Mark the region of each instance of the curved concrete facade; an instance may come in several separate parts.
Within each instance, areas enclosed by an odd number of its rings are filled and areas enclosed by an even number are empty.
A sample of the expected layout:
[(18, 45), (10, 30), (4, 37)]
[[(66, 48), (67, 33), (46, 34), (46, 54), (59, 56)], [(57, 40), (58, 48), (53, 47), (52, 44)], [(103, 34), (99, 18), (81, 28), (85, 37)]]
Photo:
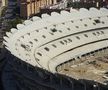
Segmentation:
[(82, 8), (78, 11), (73, 9), (70, 10), (70, 12), (65, 11), (61, 11), (61, 13), (52, 12), (51, 15), (46, 14), (42, 14), (41, 18), (36, 16), (30, 19), (31, 20), (26, 20), (23, 24), (19, 24), (18, 23), (17, 28), (12, 28), (11, 31), (6, 33), (6, 35), (8, 36), (4, 37), (4, 45), (5, 43), (7, 49), (14, 55), (24, 61), (34, 66), (37, 66), (52, 72), (55, 73), (56, 71), (56, 67), (62, 63), (69, 61), (71, 59), (81, 57), (85, 54), (101, 49), (106, 48), (108, 47), (108, 10), (104, 8), (102, 8), (99, 10), (94, 8), (90, 8), (90, 10), (89, 10)]

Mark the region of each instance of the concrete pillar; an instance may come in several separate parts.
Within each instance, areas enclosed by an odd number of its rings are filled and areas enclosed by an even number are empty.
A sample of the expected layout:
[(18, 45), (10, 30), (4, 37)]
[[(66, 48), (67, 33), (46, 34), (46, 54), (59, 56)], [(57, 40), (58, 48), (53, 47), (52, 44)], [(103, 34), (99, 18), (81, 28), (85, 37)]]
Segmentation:
[(60, 84), (61, 88), (63, 84), (62, 79), (64, 78), (60, 77)]
[(74, 89), (73, 81), (69, 78), (67, 79), (70, 81), (71, 85), (71, 90), (75, 90)]
[(45, 0), (45, 7), (47, 4), (47, 0)]
[(32, 2), (32, 13), (34, 16), (35, 12), (35, 2)]
[(51, 5), (52, 4), (52, 0), (49, 0), (49, 4)]
[(46, 0), (43, 0), (41, 1), (42, 5), (40, 6), (44, 7), (46, 4)]
[(53, 4), (57, 4), (57, 1), (55, 0), (53, 0)]
[(27, 17), (29, 17), (31, 13), (31, 5), (29, 4), (27, 4)]
[(35, 13), (37, 13), (37, 0), (35, 0)]
[(2, 6), (6, 6), (6, 0), (2, 0)]
[(99, 8), (99, 2), (96, 2), (96, 7)]
[(84, 86), (84, 90), (88, 89), (87, 88), (86, 84), (82, 79), (81, 82)]
[(47, 5), (46, 4), (46, 0), (43, 0), (43, 6)]
[(46, 1), (46, 6), (47, 4), (47, 0)]
[(40, 10), (40, 1), (37, 1), (36, 6), (37, 4), (37, 12), (41, 11)]
[(93, 85), (93, 90), (99, 90), (98, 85), (96, 84)]

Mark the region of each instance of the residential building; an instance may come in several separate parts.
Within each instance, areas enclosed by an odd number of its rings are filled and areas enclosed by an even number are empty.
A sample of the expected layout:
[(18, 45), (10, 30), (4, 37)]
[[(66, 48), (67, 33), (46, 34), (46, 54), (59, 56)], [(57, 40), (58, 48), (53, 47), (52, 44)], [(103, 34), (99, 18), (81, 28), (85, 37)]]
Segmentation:
[(56, 4), (57, 2), (57, 0), (21, 0), (19, 1), (20, 5), (20, 16), (24, 18), (28, 18), (40, 12), (40, 8), (48, 5)]
[(2, 4), (2, 6), (6, 6), (8, 1), (9, 0), (1, 0)]

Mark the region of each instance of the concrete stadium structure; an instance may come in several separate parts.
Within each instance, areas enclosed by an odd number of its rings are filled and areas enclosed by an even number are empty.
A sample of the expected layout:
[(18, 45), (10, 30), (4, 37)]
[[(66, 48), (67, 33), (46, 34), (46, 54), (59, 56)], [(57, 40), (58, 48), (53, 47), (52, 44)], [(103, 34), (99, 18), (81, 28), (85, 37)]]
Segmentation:
[[(107, 88), (108, 82), (108, 68), (107, 70), (108, 64), (108, 14), (108, 10), (104, 8), (100, 8), (99, 10), (95, 8), (90, 8), (89, 10), (82, 8), (78, 10), (71, 9), (70, 12), (66, 11), (61, 11), (60, 13), (52, 12), (51, 15), (46, 14), (42, 14), (41, 17), (42, 18), (35, 16), (29, 20), (26, 20), (23, 24), (19, 24), (18, 23), (17, 28), (12, 28), (11, 31), (6, 33), (7, 36), (4, 37), (4, 40), (5, 48), (11, 52), (11, 54), (18, 58), (22, 61), (34, 67), (38, 67), (41, 68), (46, 71), (50, 72), (54, 74), (59, 74), (67, 76), (76, 79), (74, 80), (78, 80), (82, 79), (94, 81), (101, 84), (106, 86)], [(56, 89), (59, 90), (61, 89)]]

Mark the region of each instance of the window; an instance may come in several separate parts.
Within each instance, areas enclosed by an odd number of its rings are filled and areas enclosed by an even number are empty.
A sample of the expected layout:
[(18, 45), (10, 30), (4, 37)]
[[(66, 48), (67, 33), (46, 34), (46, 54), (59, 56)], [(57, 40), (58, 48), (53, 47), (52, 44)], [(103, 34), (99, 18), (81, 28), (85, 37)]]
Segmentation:
[(43, 27), (46, 29), (47, 29), (47, 27)]
[(102, 34), (104, 34), (104, 31), (101, 31)]
[(37, 42), (39, 40), (35, 39), (33, 40)]
[(20, 41), (20, 39), (17, 39), (17, 41)]
[(100, 20), (97, 19), (93, 21), (95, 21), (95, 23), (100, 23)]
[(69, 37), (68, 40), (69, 42), (73, 42), (72, 41)]
[(80, 21), (83, 21), (81, 18)]
[(53, 32), (57, 32), (57, 29), (54, 28), (50, 30)]
[(80, 40), (80, 37), (76, 36), (76, 38)]
[(87, 27), (87, 24), (84, 24), (85, 27)]
[(39, 32), (39, 30), (36, 30), (36, 32)]
[(15, 42), (15, 46), (18, 46), (17, 42), (16, 44)]
[(44, 38), (46, 38), (46, 36), (44, 35), (41, 36)]
[(71, 23), (73, 23), (75, 22), (71, 20)]
[(72, 30), (69, 28), (67, 28), (67, 30)]
[(92, 34), (96, 36), (96, 33), (94, 33)]
[(60, 33), (63, 33), (61, 32), (63, 31), (59, 30)]
[(32, 44), (34, 43), (30, 41), (29, 43)]
[(65, 43), (67, 43), (67, 40), (64, 40)]
[(21, 47), (25, 49), (26, 49), (26, 45), (22, 44), (21, 43)]
[(24, 38), (24, 36), (20, 36), (23, 38)]
[(86, 34), (83, 35), (86, 37), (88, 37), (88, 35)]
[(53, 35), (55, 34), (51, 33), (49, 34)]
[(96, 23), (93, 23), (93, 25), (96, 25)]
[(55, 27), (56, 27), (56, 25), (52, 25)]
[(79, 26), (76, 26), (76, 28), (79, 28)]
[(92, 18), (89, 18), (90, 21)]
[(38, 61), (41, 61), (37, 58), (34, 58)]
[(100, 34), (100, 32), (97, 32), (97, 34)]
[(62, 41), (59, 42), (63, 45), (64, 45), (64, 42)]
[(47, 51), (49, 51), (49, 48), (45, 47), (44, 49)]
[(102, 20), (102, 24), (105, 24), (104, 20), (103, 22)]
[(40, 56), (42, 56), (42, 54), (38, 52), (37, 54)]
[(30, 35), (30, 33), (26, 33), (29, 35)]
[(29, 56), (31, 55), (27, 53), (26, 55)]
[(65, 23), (61, 23), (64, 25), (65, 25)]
[(58, 47), (54, 44), (51, 45), (55, 48), (56, 48)]

